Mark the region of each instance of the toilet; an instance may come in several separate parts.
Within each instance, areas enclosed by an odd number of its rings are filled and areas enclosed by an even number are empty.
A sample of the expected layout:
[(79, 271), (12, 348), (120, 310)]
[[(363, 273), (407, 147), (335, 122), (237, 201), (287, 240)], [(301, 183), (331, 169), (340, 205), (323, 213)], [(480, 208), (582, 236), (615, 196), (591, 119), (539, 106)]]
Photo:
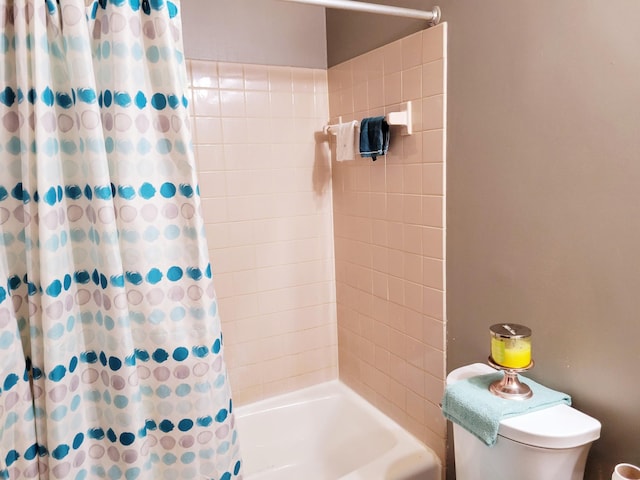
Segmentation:
[[(461, 426), (453, 423), (456, 480), (583, 480), (587, 455), (592, 444), (600, 435), (601, 425), (599, 421), (567, 405), (562, 404), (530, 413), (505, 419), (500, 422), (497, 443), (490, 448)], [(453, 370), (447, 377), (448, 385), (467, 378), (495, 372), (490, 366), (478, 363)]]

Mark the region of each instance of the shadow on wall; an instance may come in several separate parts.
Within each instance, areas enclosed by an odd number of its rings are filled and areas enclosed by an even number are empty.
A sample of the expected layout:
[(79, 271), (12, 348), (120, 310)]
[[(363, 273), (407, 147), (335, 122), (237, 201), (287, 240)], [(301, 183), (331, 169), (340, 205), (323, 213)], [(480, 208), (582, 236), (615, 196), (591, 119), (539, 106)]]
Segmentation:
[(330, 136), (322, 132), (315, 132), (314, 136), (315, 140), (314, 163), (312, 178), (314, 192), (318, 198), (323, 198), (327, 192), (331, 184), (331, 159)]

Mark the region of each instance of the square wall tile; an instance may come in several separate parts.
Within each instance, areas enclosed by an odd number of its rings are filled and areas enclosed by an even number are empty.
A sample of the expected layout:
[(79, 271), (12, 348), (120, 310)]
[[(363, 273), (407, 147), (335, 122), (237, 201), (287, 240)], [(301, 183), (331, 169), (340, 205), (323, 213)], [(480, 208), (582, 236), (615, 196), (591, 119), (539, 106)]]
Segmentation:
[(446, 52), (445, 48), (446, 42), (446, 23), (444, 23), (423, 31), (423, 48), (422, 52), (423, 56), (422, 61), (424, 63), (428, 63), (445, 57)]
[(195, 60), (190, 60), (191, 68), (191, 86), (197, 88), (212, 88), (216, 89), (219, 87), (218, 76), (218, 64), (215, 62), (211, 62)]
[(422, 98), (422, 84), (423, 70), (421, 66), (415, 67), (402, 71), (402, 101), (414, 100)]
[(244, 90), (244, 73), (242, 64), (232, 63), (218, 63), (219, 85), (221, 89), (229, 89)]
[(422, 96), (426, 97), (430, 96), (443, 94), (445, 90), (446, 86), (444, 79), (444, 59), (440, 59), (435, 61), (428, 63), (422, 65)]
[(402, 69), (405, 70), (420, 66), (423, 62), (422, 54), (423, 46), (423, 32), (418, 32), (401, 39), (402, 57)]
[(195, 131), (198, 145), (222, 144), (222, 127), (220, 118), (202, 117), (195, 117)]
[(220, 90), (220, 114), (224, 117), (245, 117), (245, 95), (244, 91), (232, 90)]
[(384, 98), (385, 106), (389, 106), (400, 103), (402, 100), (402, 72), (398, 71), (384, 76)]
[(444, 126), (444, 99), (443, 95), (435, 95), (437, 96), (424, 97), (422, 101), (422, 128), (425, 130), (441, 130)]
[(192, 102), (193, 113), (197, 116), (202, 116), (215, 117), (220, 116), (220, 101), (218, 89), (212, 89), (196, 88), (192, 90), (193, 98), (193, 104)]
[(423, 132), (422, 137), (422, 154), (424, 163), (443, 163), (444, 159), (444, 132), (441, 128), (436, 130), (431, 130)]
[(291, 68), (292, 87), (292, 91), (296, 93), (307, 93), (312, 94), (316, 93), (315, 90), (315, 74), (314, 70), (310, 69), (302, 68)]
[(403, 66), (402, 45), (402, 41), (399, 40), (381, 47), (381, 50), (383, 55), (384, 69), (384, 75), (388, 75), (402, 71)]
[(269, 76), (268, 67), (264, 65), (250, 65), (248, 64), (243, 66), (245, 91), (269, 91)]
[(291, 93), (293, 90), (293, 85), (292, 72), (290, 67), (272, 66), (268, 68), (269, 80), (269, 87), (271, 92), (280, 92)]

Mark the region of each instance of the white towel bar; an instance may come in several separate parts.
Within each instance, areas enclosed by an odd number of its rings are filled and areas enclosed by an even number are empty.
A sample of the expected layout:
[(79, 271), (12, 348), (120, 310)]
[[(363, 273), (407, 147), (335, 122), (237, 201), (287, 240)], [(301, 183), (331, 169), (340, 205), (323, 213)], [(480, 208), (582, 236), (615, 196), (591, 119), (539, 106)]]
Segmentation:
[[(328, 124), (323, 127), (323, 132), (325, 135), (330, 134), (337, 134), (337, 129), (341, 124), (346, 123), (350, 123), (348, 122), (343, 122), (341, 117), (342, 116), (338, 117), (338, 123), (334, 124)], [(358, 121), (354, 121), (355, 123), (355, 128), (358, 129), (360, 125)]]
[[(401, 135), (412, 135), (412, 102), (408, 100), (408, 102), (401, 104), (401, 111), (391, 112), (386, 114), (385, 119), (389, 125), (400, 126), (402, 127), (401, 131)], [(325, 135), (330, 134), (337, 134), (336, 128), (343, 123), (341, 115), (338, 118), (338, 123), (334, 124), (328, 124), (323, 127), (323, 132)], [(359, 128), (359, 122), (356, 120), (356, 128)]]

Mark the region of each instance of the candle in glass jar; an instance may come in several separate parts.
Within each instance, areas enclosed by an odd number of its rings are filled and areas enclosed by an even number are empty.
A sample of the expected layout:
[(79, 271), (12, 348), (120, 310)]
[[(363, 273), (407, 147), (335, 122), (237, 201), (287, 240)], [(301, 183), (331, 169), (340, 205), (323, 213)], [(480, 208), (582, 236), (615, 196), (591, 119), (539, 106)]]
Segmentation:
[(515, 369), (528, 367), (531, 362), (531, 330), (527, 327), (516, 324), (497, 324), (490, 327), (491, 339), (491, 355), (494, 362), (502, 367)]

